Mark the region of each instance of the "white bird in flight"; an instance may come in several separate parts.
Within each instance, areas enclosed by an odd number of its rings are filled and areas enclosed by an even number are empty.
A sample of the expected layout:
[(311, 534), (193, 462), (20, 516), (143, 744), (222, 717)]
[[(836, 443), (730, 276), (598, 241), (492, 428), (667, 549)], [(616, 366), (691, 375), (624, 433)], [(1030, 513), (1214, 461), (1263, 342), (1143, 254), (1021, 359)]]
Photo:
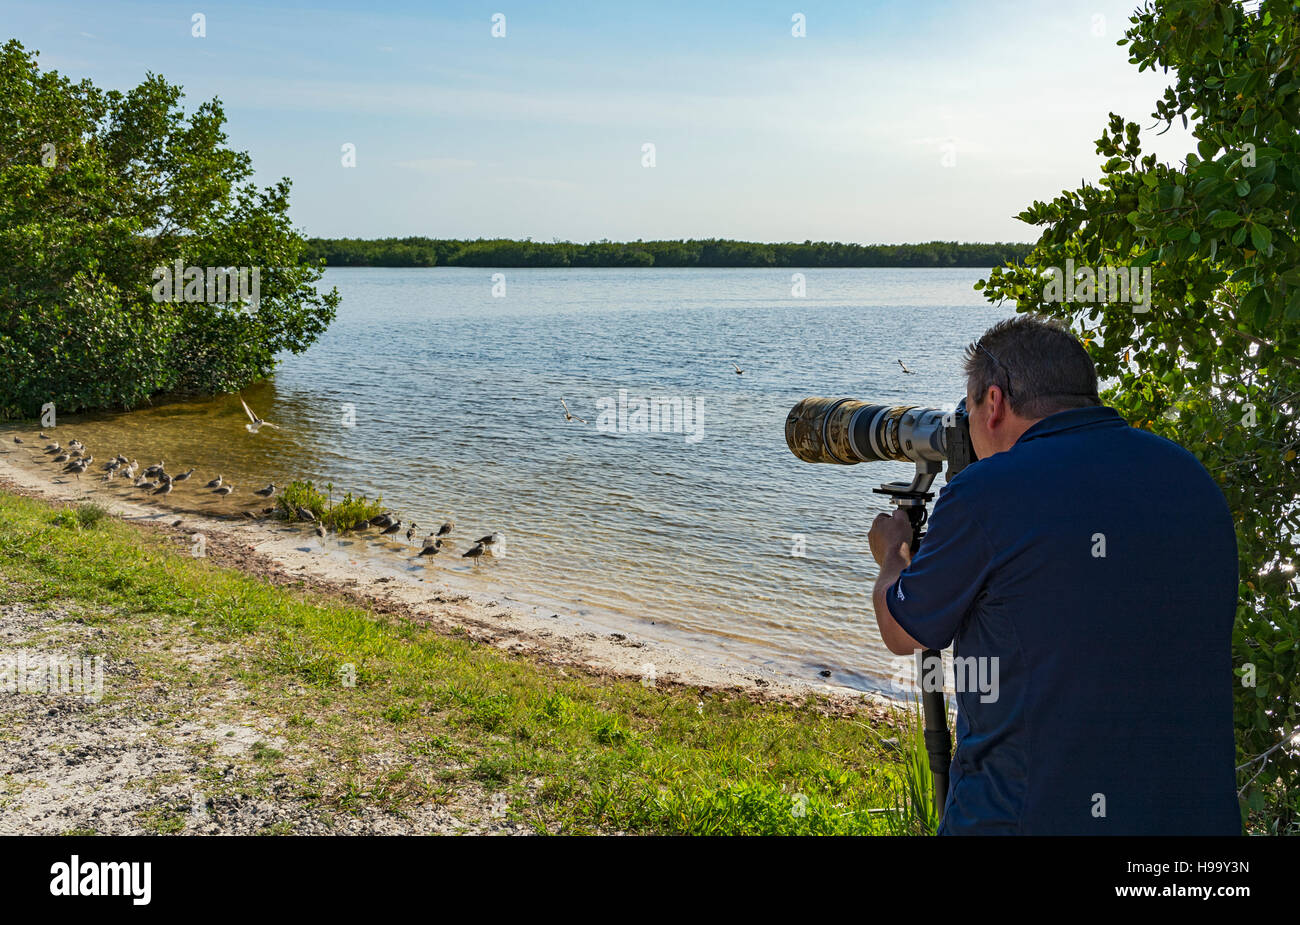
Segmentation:
[(909, 374), (914, 374), (914, 371), (910, 369), (905, 365), (901, 359), (896, 360), (904, 373)]
[(565, 417), (567, 422), (571, 422), (576, 419), (577, 420), (584, 424), (589, 423), (585, 420), (572, 414), (568, 408), (567, 404), (562, 397), (560, 400), (564, 410)]
[(242, 398), (241, 395), (240, 400), (249, 418), (251, 423), (245, 425), (247, 430), (251, 433), (257, 433), (262, 426), (268, 426), (279, 430), (278, 425), (272, 423), (264, 420), (257, 416)]

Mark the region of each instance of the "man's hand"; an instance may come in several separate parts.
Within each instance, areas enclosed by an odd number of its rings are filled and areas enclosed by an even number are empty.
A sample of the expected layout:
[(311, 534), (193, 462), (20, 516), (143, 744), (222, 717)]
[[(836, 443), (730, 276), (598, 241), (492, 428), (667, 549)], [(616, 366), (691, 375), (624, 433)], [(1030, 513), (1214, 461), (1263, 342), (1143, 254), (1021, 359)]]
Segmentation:
[(911, 522), (902, 509), (897, 509), (891, 514), (880, 514), (874, 520), (869, 532), (869, 542), (871, 554), (879, 566), (885, 567), (887, 555), (894, 552), (900, 553), (904, 566), (910, 563), (911, 556), (910, 543), (913, 533)]

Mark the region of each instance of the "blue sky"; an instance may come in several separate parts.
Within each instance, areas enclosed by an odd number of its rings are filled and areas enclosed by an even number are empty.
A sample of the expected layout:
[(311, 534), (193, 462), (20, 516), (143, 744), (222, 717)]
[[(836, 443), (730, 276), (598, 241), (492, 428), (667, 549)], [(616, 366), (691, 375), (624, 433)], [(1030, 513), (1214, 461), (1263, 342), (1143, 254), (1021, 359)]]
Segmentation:
[[(261, 184), (291, 176), (294, 221), (310, 235), (371, 237), (416, 234), (443, 237), (498, 236), (580, 240), (721, 236), (764, 241), (820, 239), (878, 243), (929, 240), (1032, 240), (1036, 233), (1011, 217), (1024, 206), (1099, 175), (1093, 143), (1113, 110), (1146, 126), (1166, 76), (1136, 70), (1118, 45), (1134, 2), (963, 2), (607, 3), (278, 2), (0, 2), (0, 34), (40, 51), (42, 66), (125, 90), (151, 70), (184, 87), (189, 107), (217, 95), (225, 103), (231, 145), (250, 152)], [(1152, 150), (1173, 161), (1192, 148), (1181, 126), (1156, 139), (1148, 130)], [(356, 168), (342, 167), (342, 145), (356, 145)], [(491, 37), (492, 16), (505, 14), (506, 37)], [(191, 36), (194, 12), (205, 15), (206, 37)], [(791, 36), (793, 14), (805, 16), (806, 38)], [(641, 166), (645, 143), (655, 145), (655, 167)]]

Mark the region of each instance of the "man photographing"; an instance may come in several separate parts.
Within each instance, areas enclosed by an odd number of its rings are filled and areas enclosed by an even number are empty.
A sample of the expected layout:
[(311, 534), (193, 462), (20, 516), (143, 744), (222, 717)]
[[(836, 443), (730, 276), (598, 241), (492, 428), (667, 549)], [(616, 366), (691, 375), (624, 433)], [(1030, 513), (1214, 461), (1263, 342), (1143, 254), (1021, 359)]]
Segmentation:
[(925, 541), (914, 560), (910, 556), (911, 525), (902, 511), (877, 516), (869, 534), (871, 551), (881, 570), (872, 597), (882, 639), (895, 655), (954, 644), (954, 654), (997, 671), (997, 697), (958, 690), (957, 741), (940, 834), (1241, 834), (1241, 817), (1235, 790), (1230, 641), (1237, 601), (1238, 569), (1235, 533), (1227, 504), (1213, 479), (1190, 453), (1168, 440), (1132, 427), (1099, 399), (1095, 367), (1082, 345), (1062, 326), (1023, 314), (992, 326), (968, 351), (965, 363), (970, 439), (979, 460), (959, 472), (942, 490), (930, 517)]

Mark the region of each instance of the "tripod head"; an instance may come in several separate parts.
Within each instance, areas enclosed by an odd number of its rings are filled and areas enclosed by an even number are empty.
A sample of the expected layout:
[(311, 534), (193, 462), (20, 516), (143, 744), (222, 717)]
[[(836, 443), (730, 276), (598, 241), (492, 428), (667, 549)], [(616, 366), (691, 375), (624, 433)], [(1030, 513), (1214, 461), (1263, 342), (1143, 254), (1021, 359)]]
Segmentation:
[(895, 481), (884, 483), (872, 492), (888, 496), (893, 504), (906, 513), (913, 528), (913, 536), (908, 548), (914, 557), (924, 536), (923, 527), (928, 517), (926, 505), (934, 498), (934, 494), (930, 489), (935, 478), (942, 470), (942, 463), (927, 461), (917, 461), (915, 473), (911, 482)]

